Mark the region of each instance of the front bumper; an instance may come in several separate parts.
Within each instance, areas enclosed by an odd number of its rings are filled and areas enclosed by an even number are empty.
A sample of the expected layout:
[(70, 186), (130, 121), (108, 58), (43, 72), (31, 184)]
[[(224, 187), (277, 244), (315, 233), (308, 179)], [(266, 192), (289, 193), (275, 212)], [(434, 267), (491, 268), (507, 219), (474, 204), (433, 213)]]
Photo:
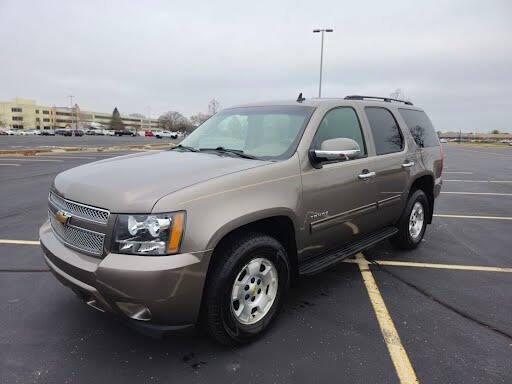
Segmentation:
[(101, 311), (113, 313), (127, 317), (117, 303), (138, 304), (149, 308), (150, 318), (144, 320), (144, 323), (158, 326), (183, 327), (196, 323), (199, 313), (203, 288), (211, 252), (186, 253), (168, 256), (138, 256), (109, 253), (102, 259), (82, 254), (63, 245), (54, 235), (50, 225), (47, 221), (40, 229), (40, 242), (45, 255), (45, 261), (58, 280), (70, 288), (88, 304)]

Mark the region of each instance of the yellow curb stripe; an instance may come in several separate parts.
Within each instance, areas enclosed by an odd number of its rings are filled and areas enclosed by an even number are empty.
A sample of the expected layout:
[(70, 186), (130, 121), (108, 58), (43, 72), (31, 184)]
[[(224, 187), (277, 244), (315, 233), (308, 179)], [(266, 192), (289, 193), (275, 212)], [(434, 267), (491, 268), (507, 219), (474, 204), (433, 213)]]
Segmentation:
[(462, 215), (442, 214), (435, 214), (432, 216), (436, 217), (445, 218), (457, 218), (474, 219), (495, 220), (512, 220), (512, 217), (496, 216), (488, 216), (468, 215)]
[(400, 338), (385, 304), (376, 282), (369, 268), (366, 260), (360, 252), (356, 257), (356, 261), (358, 265), (373, 308), (375, 312), (383, 337), (401, 384), (406, 384), (419, 383), (406, 351), (401, 342)]
[(460, 179), (446, 179), (442, 181), (449, 182), (458, 182), (477, 183), (512, 183), (512, 180), (478, 180)]
[[(475, 266), (473, 265), (460, 265), (444, 264), (430, 263), (408, 262), (402, 261), (374, 260), (375, 264), (386, 266), (411, 267), (439, 269), (472, 271), (493, 272), (512, 273), (512, 268), (500, 267)], [(344, 262), (346, 263), (367, 264), (374, 264), (366, 260), (345, 259)]]
[(14, 240), (0, 239), (0, 244), (9, 244), (28, 245), (38, 245), (41, 243), (38, 241), (18, 240)]
[(499, 196), (512, 196), (512, 193), (503, 193), (483, 192), (454, 192), (444, 191), (440, 193), (443, 194), (449, 194), (468, 195), (480, 195)]

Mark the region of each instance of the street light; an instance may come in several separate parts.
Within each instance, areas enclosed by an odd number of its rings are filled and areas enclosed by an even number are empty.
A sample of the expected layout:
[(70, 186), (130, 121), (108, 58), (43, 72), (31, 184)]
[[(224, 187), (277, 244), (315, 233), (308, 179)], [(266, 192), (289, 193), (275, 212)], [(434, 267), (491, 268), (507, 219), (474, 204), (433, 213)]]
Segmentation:
[(330, 33), (328, 32), (333, 32), (333, 29), (328, 28), (330, 29), (315, 29), (314, 28), (313, 33), (320, 33), (321, 31), (321, 46), (320, 63), (320, 67), (319, 86), (319, 91), (318, 96), (320, 99), (321, 95), (322, 79), (323, 59), (323, 54), (324, 38), (324, 34), (325, 32)]

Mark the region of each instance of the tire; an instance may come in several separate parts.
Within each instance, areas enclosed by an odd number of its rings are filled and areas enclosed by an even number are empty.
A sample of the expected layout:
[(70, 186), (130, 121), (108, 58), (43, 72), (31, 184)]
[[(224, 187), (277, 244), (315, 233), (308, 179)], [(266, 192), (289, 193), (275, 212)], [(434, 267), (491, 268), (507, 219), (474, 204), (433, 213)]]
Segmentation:
[[(391, 241), (397, 248), (407, 250), (415, 249), (420, 244), (425, 232), (427, 224), (427, 220), (431, 207), (428, 199), (423, 190), (415, 190), (409, 197), (405, 208), (397, 226), (399, 231), (395, 236), (391, 238)], [(417, 207), (420, 207), (422, 214), (422, 220), (418, 217), (419, 212)], [(414, 220), (415, 225), (410, 229), (411, 220)], [(415, 210), (416, 218), (412, 218), (413, 209)], [(421, 220), (421, 226), (418, 224)]]
[[(267, 235), (258, 233), (247, 233), (237, 238), (233, 238), (216, 250), (216, 259), (209, 272), (205, 288), (202, 311), (202, 325), (210, 336), (222, 344), (230, 346), (241, 345), (253, 341), (264, 333), (276, 317), (282, 304), (282, 300), (288, 290), (290, 279), (290, 270), (288, 258), (284, 247), (275, 239)], [(235, 284), (239, 285), (237, 291), (241, 293), (241, 298), (237, 300), (232, 300)], [(252, 312), (259, 304), (265, 306)], [(277, 276), (277, 281), (271, 281), (272, 276)], [(244, 318), (244, 314), (248, 314), (248, 318)], [(241, 311), (237, 316), (236, 311)]]

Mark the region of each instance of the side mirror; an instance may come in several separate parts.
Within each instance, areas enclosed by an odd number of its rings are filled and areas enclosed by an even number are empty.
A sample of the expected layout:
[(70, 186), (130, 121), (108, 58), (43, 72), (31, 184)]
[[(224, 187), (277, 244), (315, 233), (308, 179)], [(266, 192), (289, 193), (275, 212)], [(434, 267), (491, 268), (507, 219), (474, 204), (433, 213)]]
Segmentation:
[(310, 152), (310, 156), (314, 164), (324, 161), (347, 160), (353, 159), (359, 157), (361, 153), (358, 143), (352, 139), (346, 138), (336, 138), (323, 141), (320, 149), (312, 150)]

